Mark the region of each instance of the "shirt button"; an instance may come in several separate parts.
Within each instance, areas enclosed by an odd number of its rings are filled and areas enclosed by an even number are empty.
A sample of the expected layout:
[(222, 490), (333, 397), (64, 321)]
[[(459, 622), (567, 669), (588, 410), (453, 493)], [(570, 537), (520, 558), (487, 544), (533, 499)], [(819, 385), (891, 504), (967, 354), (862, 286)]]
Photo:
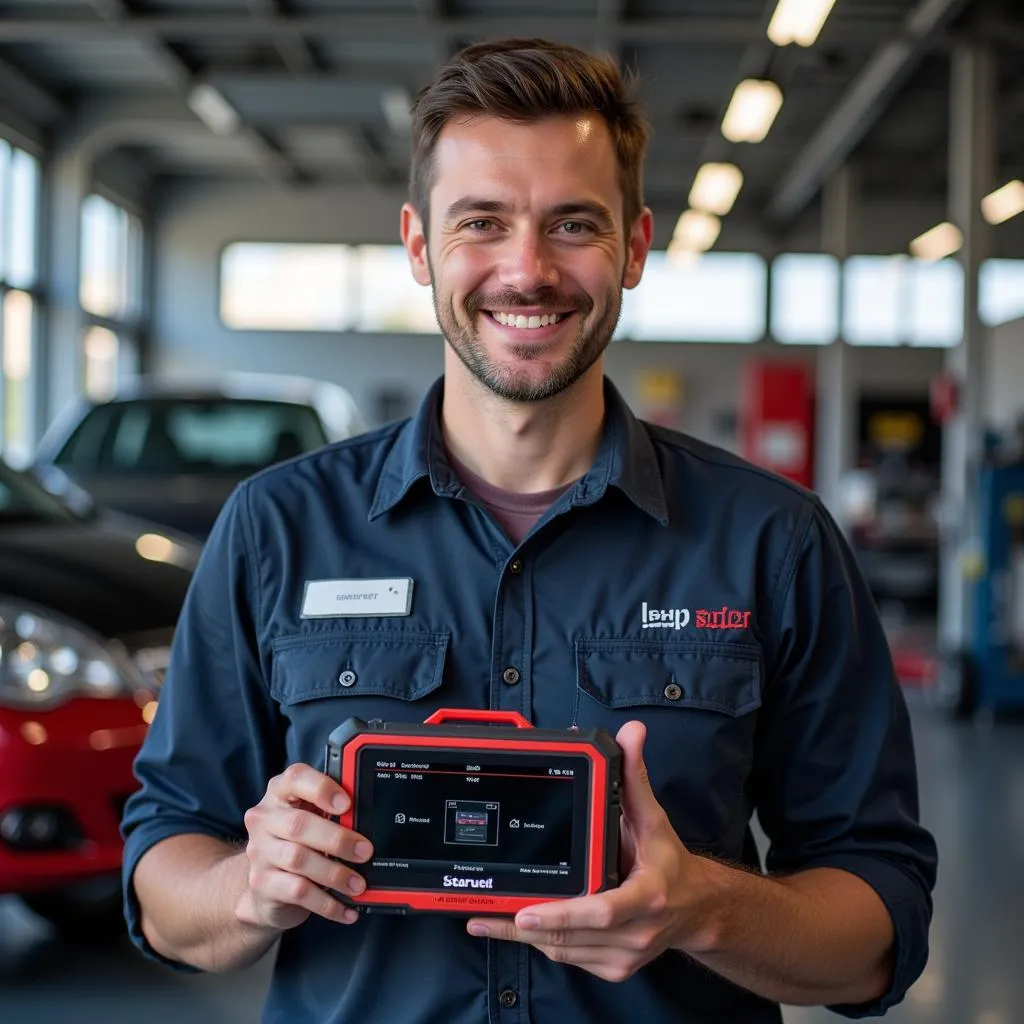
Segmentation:
[(522, 569), (522, 564), (519, 559), (515, 559), (509, 564), (509, 569), (512, 574), (519, 574)]
[(669, 700), (674, 701), (679, 700), (682, 695), (682, 691), (680, 685), (673, 683), (669, 683), (664, 690), (664, 696)]
[(344, 670), (339, 676), (338, 681), (342, 687), (351, 687), (357, 682), (357, 676), (355, 672), (350, 670)]
[(514, 1008), (518, 1000), (517, 993), (511, 989), (504, 989), (499, 995), (499, 1002), (503, 1008)]
[(502, 678), (505, 683), (509, 685), (516, 685), (520, 680), (520, 672), (514, 667), (509, 667), (504, 670)]

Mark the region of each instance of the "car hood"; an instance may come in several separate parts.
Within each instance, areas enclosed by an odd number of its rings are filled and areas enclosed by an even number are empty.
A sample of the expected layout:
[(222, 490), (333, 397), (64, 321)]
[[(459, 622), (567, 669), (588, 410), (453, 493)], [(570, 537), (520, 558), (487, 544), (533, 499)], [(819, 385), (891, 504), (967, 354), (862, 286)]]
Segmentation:
[[(197, 559), (197, 548), (179, 538), (161, 535), (160, 528), (105, 513), (85, 521), (21, 521), (0, 524), (0, 593), (33, 602), (70, 617), (104, 636), (123, 639), (153, 631), (169, 630), (175, 624)], [(151, 557), (142, 557), (140, 549)]]

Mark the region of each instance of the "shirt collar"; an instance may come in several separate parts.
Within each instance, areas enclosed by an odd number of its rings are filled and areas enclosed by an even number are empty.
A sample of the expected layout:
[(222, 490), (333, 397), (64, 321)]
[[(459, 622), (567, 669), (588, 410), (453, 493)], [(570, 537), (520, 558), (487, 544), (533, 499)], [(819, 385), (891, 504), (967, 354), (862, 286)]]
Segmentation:
[[(667, 505), (660, 469), (652, 442), (644, 424), (636, 418), (607, 376), (604, 380), (606, 419), (605, 430), (592, 466), (569, 492), (572, 505), (588, 505), (600, 501), (610, 485), (618, 488), (639, 508), (663, 525), (668, 523)], [(413, 417), (402, 428), (384, 463), (369, 515), (371, 521), (388, 512), (403, 500), (417, 481), (428, 477), (433, 492), (439, 496), (455, 497), (463, 487), (449, 464), (442, 440), (438, 413), (443, 390), (443, 376), (431, 386)]]

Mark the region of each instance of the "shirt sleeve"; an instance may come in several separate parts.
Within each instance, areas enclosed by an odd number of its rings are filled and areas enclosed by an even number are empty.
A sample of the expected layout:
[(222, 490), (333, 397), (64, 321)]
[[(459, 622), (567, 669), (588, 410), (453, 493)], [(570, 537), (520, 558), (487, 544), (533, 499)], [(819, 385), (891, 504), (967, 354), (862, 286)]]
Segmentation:
[(177, 834), (201, 834), (240, 844), (245, 840), (244, 812), (261, 800), (270, 777), (280, 771), (284, 755), (274, 705), (270, 698), (257, 642), (258, 598), (256, 567), (247, 545), (246, 485), (228, 500), (203, 550), (176, 627), (167, 674), (155, 718), (135, 762), (134, 773), (140, 786), (127, 801), (122, 823), (125, 846), (122, 872), (126, 919), (131, 939), (150, 958), (181, 970), (194, 970), (186, 965), (166, 960), (151, 948), (141, 932), (139, 908), (132, 881), (137, 862), (154, 844)]
[(891, 915), (895, 934), (894, 977), (889, 991), (872, 1004), (831, 1006), (832, 1010), (851, 1018), (878, 1015), (900, 1001), (926, 964), (937, 856), (933, 838), (919, 823), (916, 764), (908, 712), (874, 602), (844, 538), (819, 500), (813, 498), (787, 571), (779, 578), (775, 630), (752, 773), (759, 821), (769, 840), (766, 868), (774, 874), (827, 866), (854, 873), (874, 889)]

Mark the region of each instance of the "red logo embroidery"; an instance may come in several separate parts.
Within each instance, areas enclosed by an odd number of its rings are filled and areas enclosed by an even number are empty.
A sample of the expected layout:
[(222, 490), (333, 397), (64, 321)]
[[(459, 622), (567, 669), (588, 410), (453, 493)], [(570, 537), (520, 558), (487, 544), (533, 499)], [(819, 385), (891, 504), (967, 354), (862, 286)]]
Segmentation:
[(708, 629), (748, 629), (751, 612), (736, 610), (724, 606), (718, 610), (697, 610), (695, 614), (695, 624), (697, 628)]

